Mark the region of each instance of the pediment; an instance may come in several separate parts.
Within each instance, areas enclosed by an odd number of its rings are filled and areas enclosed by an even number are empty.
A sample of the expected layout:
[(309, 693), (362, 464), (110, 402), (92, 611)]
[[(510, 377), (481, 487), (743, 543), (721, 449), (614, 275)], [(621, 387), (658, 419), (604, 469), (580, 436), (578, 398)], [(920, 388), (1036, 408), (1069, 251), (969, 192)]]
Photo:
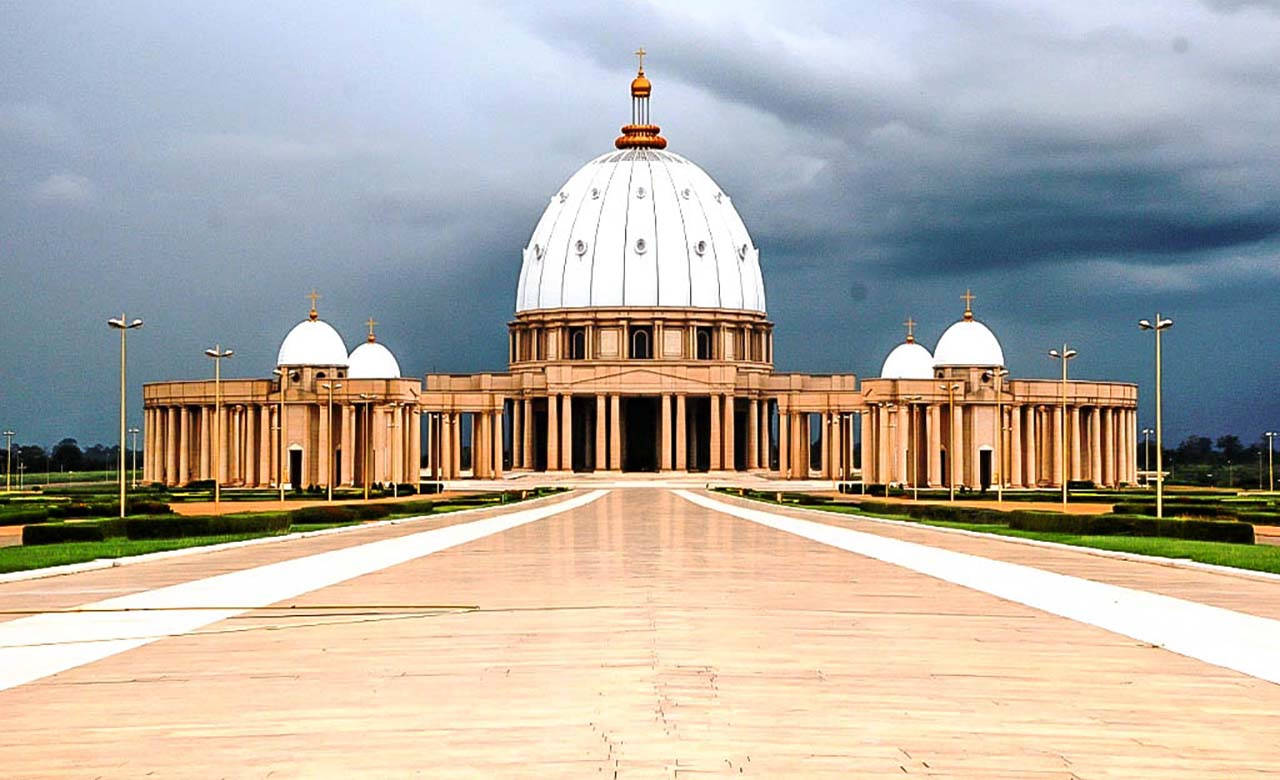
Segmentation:
[(579, 388), (599, 385), (610, 390), (633, 388), (650, 388), (676, 392), (682, 387), (701, 390), (711, 387), (712, 383), (704, 379), (690, 376), (676, 371), (670, 371), (659, 368), (627, 368), (605, 371), (567, 383), (568, 387)]

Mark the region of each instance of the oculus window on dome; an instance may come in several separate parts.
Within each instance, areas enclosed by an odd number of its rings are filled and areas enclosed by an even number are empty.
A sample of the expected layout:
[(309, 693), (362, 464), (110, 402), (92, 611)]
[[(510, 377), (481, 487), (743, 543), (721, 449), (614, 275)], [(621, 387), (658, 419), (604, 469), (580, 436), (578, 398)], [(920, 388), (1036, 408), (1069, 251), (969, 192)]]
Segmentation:
[(515, 313), (558, 308), (648, 307), (709, 308), (766, 313), (765, 287), (757, 250), (740, 215), (717, 183), (693, 162), (666, 149), (667, 143), (648, 115), (653, 86), (641, 67), (631, 88), (632, 122), (624, 127), (612, 150), (586, 163), (556, 191), (534, 229), (523, 253), (515, 304)]

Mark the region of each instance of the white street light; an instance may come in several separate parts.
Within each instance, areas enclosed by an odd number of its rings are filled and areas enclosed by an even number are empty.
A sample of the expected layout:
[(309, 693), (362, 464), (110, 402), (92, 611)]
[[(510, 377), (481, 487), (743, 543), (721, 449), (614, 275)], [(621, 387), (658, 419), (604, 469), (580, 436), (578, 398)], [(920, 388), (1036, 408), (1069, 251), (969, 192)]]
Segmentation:
[(16, 435), (16, 431), (6, 430), (2, 432), (6, 439), (6, 493), (11, 491), (12, 461), (12, 437)]
[(136, 490), (137, 486), (137, 437), (140, 431), (135, 427), (129, 428), (127, 432), (132, 435), (133, 444), (132, 449), (131, 482), (131, 487)]
[(114, 318), (108, 320), (108, 326), (120, 330), (120, 395), (119, 426), (119, 517), (124, 519), (126, 511), (125, 455), (126, 443), (126, 335), (128, 330), (140, 328), (143, 324), (143, 320), (135, 318), (130, 322), (123, 312), (118, 319)]
[(1268, 439), (1268, 452), (1269, 492), (1275, 492), (1274, 481), (1274, 440), (1276, 436), (1280, 434), (1274, 431), (1264, 432), (1264, 436)]
[(1149, 480), (1151, 470), (1150, 461), (1150, 438), (1154, 433), (1153, 428), (1144, 428), (1140, 431), (1144, 438), (1144, 459), (1143, 470), (1147, 472)]
[(228, 349), (223, 351), (219, 343), (213, 348), (204, 350), (204, 354), (214, 360), (215, 366), (215, 403), (214, 426), (214, 442), (212, 446), (214, 457), (213, 471), (214, 487), (215, 513), (217, 513), (220, 502), (220, 482), (222, 435), (221, 403), (220, 386), (220, 367), (222, 360), (233, 356), (235, 351)]
[(1173, 323), (1172, 319), (1164, 318), (1157, 312), (1154, 322), (1144, 319), (1138, 322), (1140, 329), (1153, 331), (1155, 335), (1155, 379), (1156, 447), (1157, 451), (1156, 484), (1156, 518), (1163, 518), (1163, 478), (1162, 415), (1162, 372), (1161, 349), (1161, 332), (1171, 327)]

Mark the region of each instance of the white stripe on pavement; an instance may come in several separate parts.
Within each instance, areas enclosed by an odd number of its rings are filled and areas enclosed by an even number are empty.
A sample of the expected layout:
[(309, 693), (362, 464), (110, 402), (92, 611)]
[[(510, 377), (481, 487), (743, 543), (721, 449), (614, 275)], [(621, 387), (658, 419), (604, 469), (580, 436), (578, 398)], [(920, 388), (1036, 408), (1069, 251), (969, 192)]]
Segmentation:
[(888, 563), (1158, 646), (1173, 652), (1274, 683), (1280, 683), (1280, 621), (1139, 590), (1117, 586), (1025, 566), (729, 504), (683, 490), (675, 490), (676, 494), (699, 506), (730, 515)]
[[(129, 612), (53, 612), (0, 623), (0, 691), (148, 644), (165, 636), (186, 633), (218, 621), (402, 563), (589, 504), (609, 492), (597, 490), (553, 504), (520, 510), (476, 521), (353, 546), (82, 605), (81, 609), (108, 610), (164, 610)], [(208, 609), (233, 604), (235, 609)]]

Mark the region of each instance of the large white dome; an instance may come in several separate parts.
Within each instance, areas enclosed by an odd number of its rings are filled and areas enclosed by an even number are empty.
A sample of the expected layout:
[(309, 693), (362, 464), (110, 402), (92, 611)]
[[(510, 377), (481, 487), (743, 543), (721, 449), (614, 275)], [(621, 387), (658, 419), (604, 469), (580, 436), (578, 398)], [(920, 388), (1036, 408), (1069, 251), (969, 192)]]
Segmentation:
[(277, 366), (347, 366), (347, 350), (341, 337), (330, 325), (318, 319), (309, 319), (301, 322), (288, 333), (278, 351)]
[(758, 252), (728, 195), (698, 166), (679, 155), (653, 148), (627, 148), (600, 156), (580, 168), (551, 199), (524, 251), (516, 299), (516, 311), (564, 307), (698, 307), (765, 311), (765, 293)]
[(392, 352), (381, 344), (374, 341), (366, 341), (351, 352), (348, 361), (348, 379), (392, 379), (401, 377), (400, 367)]
[(898, 345), (887, 356), (882, 366), (880, 377), (888, 379), (931, 379), (933, 375), (933, 357), (925, 347), (913, 341), (909, 341)]
[(1004, 367), (1004, 358), (1001, 346), (992, 332), (982, 323), (970, 318), (966, 318), (952, 325), (945, 331), (935, 347), (933, 366), (938, 367), (965, 366), (994, 367)]

